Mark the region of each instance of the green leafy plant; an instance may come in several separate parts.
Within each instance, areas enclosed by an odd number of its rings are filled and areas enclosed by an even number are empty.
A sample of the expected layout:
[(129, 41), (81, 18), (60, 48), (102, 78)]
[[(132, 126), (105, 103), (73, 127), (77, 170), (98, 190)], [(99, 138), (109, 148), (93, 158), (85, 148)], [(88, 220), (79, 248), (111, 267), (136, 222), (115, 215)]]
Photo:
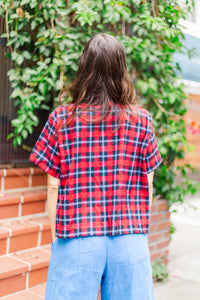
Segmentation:
[(176, 229), (173, 223), (170, 223), (170, 234), (174, 234), (176, 230)]
[(172, 238), (172, 235), (176, 232), (176, 228), (172, 222), (170, 222), (170, 229), (169, 227), (170, 233), (170, 242)]
[[(13, 138), (14, 145), (21, 145), (28, 135), (33, 132), (34, 127), (38, 125), (38, 119), (36, 113), (37, 108), (50, 109), (52, 101), (56, 106), (59, 91), (75, 78), (80, 55), (84, 45), (93, 34), (101, 32), (111, 33), (123, 44), (127, 55), (127, 62), (129, 73), (135, 84), (140, 101), (152, 114), (154, 121), (154, 126), (163, 162), (154, 175), (155, 197), (168, 199), (169, 205), (177, 201), (183, 202), (187, 193), (195, 194), (199, 185), (188, 177), (188, 171), (196, 171), (189, 165), (178, 165), (174, 163), (184, 158), (184, 150), (187, 145), (186, 136), (186, 126), (183, 117), (186, 112), (184, 86), (175, 73), (175, 68), (180, 68), (173, 60), (173, 54), (177, 51), (183, 51), (182, 40), (184, 36), (178, 23), (181, 18), (185, 18), (192, 9), (192, 1), (186, 1), (184, 7), (179, 7), (178, 1), (160, 0), (126, 0), (122, 1), (100, 0), (93, 1), (89, 0), (72, 1), (68, 0), (60, 0), (56, 1), (50, 0), (0, 0), (0, 14), (5, 18), (6, 26), (6, 31), (3, 36), (7, 38), (8, 53), (5, 55), (13, 61), (13, 68), (9, 70), (8, 74), (13, 90), (11, 97), (18, 109), (18, 117), (11, 122), (15, 130), (8, 138)], [(178, 173), (183, 177), (180, 184), (174, 182)], [(194, 49), (188, 49), (188, 56), (192, 55)]]
[(162, 261), (163, 260), (160, 259), (156, 260), (156, 261), (152, 263), (152, 272), (153, 280), (156, 281), (160, 281), (165, 282), (167, 279), (169, 275), (169, 271), (167, 267)]

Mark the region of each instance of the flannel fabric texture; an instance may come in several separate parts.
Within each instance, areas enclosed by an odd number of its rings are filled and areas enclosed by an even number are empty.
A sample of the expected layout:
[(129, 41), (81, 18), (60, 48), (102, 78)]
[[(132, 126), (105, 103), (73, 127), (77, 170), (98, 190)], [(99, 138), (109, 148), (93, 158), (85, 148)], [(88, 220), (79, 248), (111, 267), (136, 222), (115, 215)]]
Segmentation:
[[(120, 115), (121, 126), (116, 132), (116, 113), (112, 114), (108, 119), (94, 123), (86, 122), (79, 114), (79, 110), (84, 104), (79, 105), (75, 118), (68, 125), (64, 125), (71, 114), (68, 109), (72, 104), (67, 105), (60, 106), (51, 113), (31, 153), (30, 160), (49, 174), (60, 179), (56, 217), (56, 236), (60, 238), (70, 238), (84, 236), (148, 233), (149, 225), (149, 194), (147, 174), (156, 169), (162, 161), (158, 148), (153, 126), (153, 121), (149, 112), (143, 108), (133, 107), (134, 116), (127, 111), (128, 119), (124, 118), (124, 113)], [(89, 110), (81, 113), (91, 120), (100, 116), (96, 110), (98, 105), (91, 105)]]

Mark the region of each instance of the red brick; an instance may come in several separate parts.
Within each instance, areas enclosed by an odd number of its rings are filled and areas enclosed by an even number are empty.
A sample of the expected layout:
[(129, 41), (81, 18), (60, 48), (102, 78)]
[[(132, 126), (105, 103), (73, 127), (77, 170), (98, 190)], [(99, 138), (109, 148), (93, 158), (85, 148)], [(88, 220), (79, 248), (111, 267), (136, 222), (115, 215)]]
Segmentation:
[(6, 177), (20, 177), (24, 175), (28, 175), (31, 174), (30, 168), (14, 168), (10, 169), (6, 169)]
[(5, 190), (10, 189), (15, 189), (19, 188), (28, 187), (29, 185), (29, 180), (28, 176), (24, 176), (16, 177), (13, 176), (9, 177), (5, 177), (4, 180), (4, 186)]
[(15, 236), (10, 238), (10, 247), (9, 252), (11, 253), (22, 250), (29, 248), (35, 247), (37, 246), (38, 236), (38, 232), (34, 232), (32, 233), (24, 234), (19, 236)]
[(53, 241), (52, 240), (51, 230), (49, 229), (50, 230), (45, 230), (42, 232), (41, 245), (44, 245), (49, 244)]
[(160, 211), (164, 210), (168, 210), (168, 204), (167, 200), (158, 200), (158, 210)]
[(28, 271), (28, 265), (24, 263), (18, 261), (13, 258), (7, 257), (5, 256), (6, 257), (1, 256), (3, 257), (0, 257), (0, 279), (3, 279), (11, 277), (17, 275), (21, 274)]
[(20, 203), (21, 198), (21, 194), (19, 193), (12, 193), (10, 194), (5, 194), (4, 196), (0, 197), (0, 207), (5, 205), (16, 204)]
[(169, 240), (165, 241), (157, 243), (156, 249), (157, 247), (158, 251), (159, 249), (163, 249), (169, 246)]
[(154, 253), (151, 254), (151, 261), (156, 261), (154, 260), (161, 259), (162, 261), (166, 260), (167, 262), (169, 254), (169, 250), (164, 250), (166, 251), (159, 250), (161, 251), (158, 251)]
[(43, 231), (44, 230), (48, 230), (52, 227), (50, 225), (50, 221), (48, 216), (43, 216), (41, 217), (36, 217), (29, 219), (32, 221), (35, 223), (36, 223), (41, 226), (42, 226)]
[(157, 211), (157, 201), (153, 201), (152, 204), (151, 209), (151, 213), (153, 213)]
[(154, 253), (153, 252), (150, 256), (151, 258), (151, 262), (152, 261), (158, 260), (157, 259), (162, 257), (162, 251)]
[(170, 212), (168, 211), (164, 213), (164, 219), (165, 219), (169, 220), (170, 218)]
[(162, 233), (152, 233), (154, 234), (150, 234), (148, 238), (148, 240), (150, 243), (154, 241), (159, 241), (162, 237)]
[(151, 223), (150, 221), (150, 225), (149, 232), (151, 233), (155, 231), (156, 231), (157, 228), (155, 223)]
[(162, 258), (162, 262), (166, 265), (168, 265), (169, 261), (169, 259), (168, 258), (164, 258), (163, 260)]
[(45, 206), (45, 202), (43, 201), (39, 201), (37, 202), (23, 203), (22, 208), (22, 216), (32, 214), (38, 213), (45, 212), (46, 207)]
[(12, 295), (9, 296), (4, 299), (5, 300), (40, 300), (45, 298), (43, 297), (42, 299), (40, 296), (27, 291), (22, 291), (22, 292)]
[(40, 227), (39, 224), (32, 224), (34, 223), (27, 219), (19, 219), (17, 220), (13, 220), (15, 221), (10, 220), (2, 223), (1, 224), (5, 229), (6, 227), (8, 231), (11, 230), (12, 232), (11, 236), (18, 236), (23, 234), (27, 234), (35, 232), (39, 232), (38, 231)]
[(154, 245), (149, 245), (149, 250), (151, 254), (155, 249), (157, 247)]
[(41, 174), (47, 174), (40, 168), (36, 168), (38, 167), (31, 169), (33, 170), (33, 174), (35, 175), (38, 174), (36, 175)]
[(7, 244), (7, 238), (3, 238), (5, 239), (0, 239), (0, 255), (2, 255), (6, 254)]
[(31, 271), (41, 269), (48, 267), (50, 258), (50, 254), (49, 252), (37, 249), (31, 249), (31, 250), (20, 252), (13, 254), (13, 258), (19, 259), (30, 264), (31, 266)]
[(29, 274), (29, 287), (32, 287), (45, 282), (47, 281), (48, 269), (48, 267), (45, 267), (43, 268), (31, 271)]
[(4, 219), (8, 218), (17, 217), (18, 215), (18, 204), (12, 204), (14, 205), (10, 205), (0, 206), (0, 219)]
[(36, 286), (30, 289), (30, 292), (34, 292), (33, 293), (38, 295), (42, 297), (45, 297), (46, 284), (43, 284)]
[(170, 230), (166, 230), (168, 231), (163, 232), (163, 236), (164, 238), (168, 238), (169, 240), (170, 236)]
[(0, 177), (4, 177), (4, 169), (0, 169)]
[(24, 202), (28, 202), (41, 201), (46, 201), (47, 197), (47, 191), (45, 190), (41, 190), (43, 191), (32, 191), (24, 192), (23, 195)]
[(32, 178), (32, 186), (42, 186), (47, 184), (47, 175), (45, 174), (43, 175), (33, 175)]
[(157, 229), (158, 231), (169, 228), (170, 226), (170, 222), (171, 221), (167, 220), (162, 222), (158, 224), (157, 225)]
[(162, 252), (162, 258), (167, 258), (169, 255), (169, 249), (165, 250)]
[(40, 228), (39, 224), (35, 224), (26, 219), (21, 219), (13, 221), (8, 221), (0, 224), (9, 231), (10, 229), (11, 233), (10, 242), (10, 247), (9, 252), (13, 252), (21, 250), (28, 248), (35, 247), (37, 246), (38, 237), (38, 233)]
[(162, 213), (159, 213), (151, 215), (150, 219), (150, 223), (153, 222), (159, 221), (163, 219), (164, 218), (164, 214)]
[(2, 222), (0, 225), (0, 242), (2, 238), (3, 239), (4, 239), (8, 237), (9, 235), (9, 230), (1, 227), (2, 226)]
[(8, 295), (12, 293), (17, 292), (26, 288), (26, 278), (25, 274), (19, 274), (14, 276), (6, 278), (0, 280), (0, 297), (2, 297)]

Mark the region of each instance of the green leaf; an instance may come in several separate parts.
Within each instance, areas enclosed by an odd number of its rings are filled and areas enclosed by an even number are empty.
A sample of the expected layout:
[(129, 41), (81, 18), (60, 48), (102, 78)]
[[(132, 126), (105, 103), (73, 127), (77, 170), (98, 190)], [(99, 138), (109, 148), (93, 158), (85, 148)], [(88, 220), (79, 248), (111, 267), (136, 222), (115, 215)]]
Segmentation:
[(28, 114), (30, 116), (31, 120), (33, 120), (34, 121), (36, 126), (37, 126), (38, 122), (38, 117), (33, 114), (32, 111), (29, 111)]
[(31, 124), (26, 124), (26, 128), (29, 133), (32, 134), (33, 132), (33, 128)]
[(21, 134), (24, 140), (25, 139), (28, 137), (28, 134), (27, 130), (23, 129), (25, 130), (22, 130)]
[(14, 137), (15, 136), (14, 133), (12, 133), (7, 136), (7, 140), (8, 140)]
[(21, 124), (21, 120), (17, 119), (13, 119), (11, 122), (12, 126), (16, 127), (17, 126)]
[(33, 30), (37, 27), (38, 23), (35, 19), (31, 22), (31, 30)]
[(41, 82), (38, 87), (40, 92), (41, 92), (42, 95), (46, 95), (47, 89), (47, 82)]
[(45, 110), (49, 110), (51, 108), (47, 105), (43, 104), (41, 104), (40, 108)]
[(22, 51), (24, 52), (22, 53), (23, 57), (27, 59), (31, 59), (31, 55), (30, 52), (26, 51)]
[(23, 144), (22, 143), (22, 137), (21, 136), (17, 136), (16, 138), (18, 146), (19, 145)]
[(34, 0), (30, 1), (32, 2), (28, 2), (30, 3), (30, 7), (33, 8), (37, 6), (38, 4), (38, 2)]
[(30, 0), (22, 0), (21, 2), (21, 6), (26, 5), (24, 4), (29, 4), (30, 2)]
[(23, 55), (18, 55), (16, 59), (17, 64), (20, 65), (23, 63), (24, 59)]
[(149, 86), (148, 83), (142, 80), (138, 80), (135, 85), (137, 89), (138, 88), (143, 94), (146, 94), (148, 90)]

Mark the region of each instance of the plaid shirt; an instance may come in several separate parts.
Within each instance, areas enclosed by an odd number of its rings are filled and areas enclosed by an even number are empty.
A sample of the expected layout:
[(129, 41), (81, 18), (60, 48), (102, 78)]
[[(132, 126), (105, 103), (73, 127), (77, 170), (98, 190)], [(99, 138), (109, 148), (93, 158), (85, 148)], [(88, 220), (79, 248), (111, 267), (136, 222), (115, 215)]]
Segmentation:
[[(119, 129), (113, 133), (116, 123), (116, 115), (112, 114), (111, 118), (94, 124), (85, 122), (78, 113), (68, 126), (62, 126), (71, 114), (67, 109), (73, 103), (64, 106), (60, 106), (51, 113), (31, 153), (30, 160), (52, 176), (60, 179), (56, 217), (56, 236), (60, 238), (70, 238), (82, 236), (109, 235), (147, 233), (149, 226), (149, 194), (147, 174), (151, 172), (159, 166), (162, 160), (158, 149), (151, 116), (148, 111), (142, 108), (133, 108), (138, 112), (138, 116), (127, 115), (133, 120), (132, 124), (121, 115), (121, 124)], [(87, 111), (82, 113), (90, 117), (94, 116), (94, 112)]]

